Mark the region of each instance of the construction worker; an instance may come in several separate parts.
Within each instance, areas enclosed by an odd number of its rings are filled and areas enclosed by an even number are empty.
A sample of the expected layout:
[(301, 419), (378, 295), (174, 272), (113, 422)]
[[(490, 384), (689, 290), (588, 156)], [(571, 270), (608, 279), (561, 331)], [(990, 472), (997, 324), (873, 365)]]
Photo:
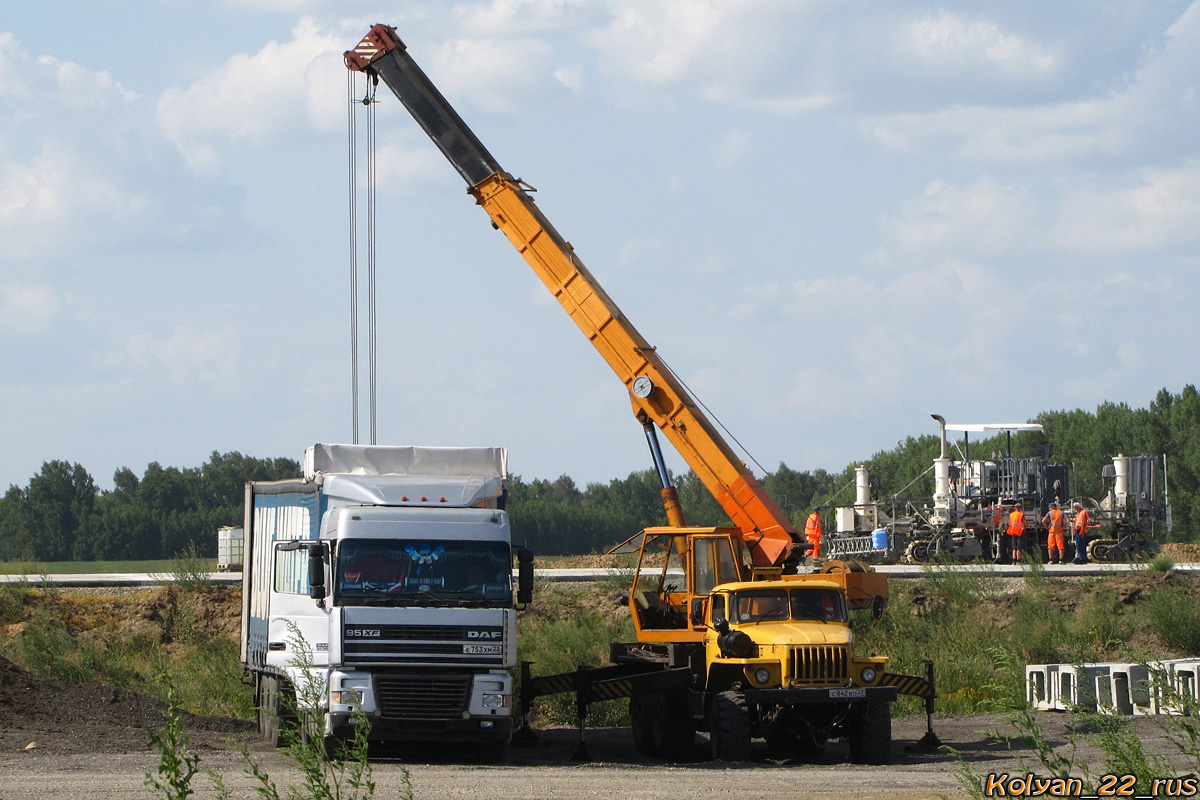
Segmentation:
[(1075, 553), (1074, 564), (1087, 564), (1087, 541), (1086, 536), (1090, 520), (1090, 516), (1087, 510), (1083, 508), (1080, 502), (1076, 501), (1073, 505), (1074, 516), (1072, 524)]
[(819, 514), (820, 506), (814, 507), (805, 524), (805, 535), (808, 543), (812, 546), (809, 554), (811, 558), (820, 558), (820, 545), (822, 537), (822, 529)]
[(1008, 516), (1007, 533), (1009, 537), (1012, 559), (1014, 563), (1018, 562), (1022, 559), (1023, 541), (1026, 523), (1025, 516), (1020, 503), (1016, 502)]
[(1049, 563), (1054, 564), (1064, 563), (1065, 559), (1064, 514), (1056, 501), (1051, 501), (1047, 514), (1042, 519), (1042, 525), (1048, 529), (1048, 542), (1047, 544)]

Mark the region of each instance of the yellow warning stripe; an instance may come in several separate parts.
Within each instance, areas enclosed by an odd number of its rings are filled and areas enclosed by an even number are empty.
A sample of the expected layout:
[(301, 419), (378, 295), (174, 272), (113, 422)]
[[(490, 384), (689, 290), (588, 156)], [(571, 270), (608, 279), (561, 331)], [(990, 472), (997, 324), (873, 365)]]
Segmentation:
[(920, 677), (889, 673), (885, 673), (880, 678), (879, 685), (896, 687), (899, 694), (914, 696), (928, 699), (934, 696), (932, 689), (928, 681)]

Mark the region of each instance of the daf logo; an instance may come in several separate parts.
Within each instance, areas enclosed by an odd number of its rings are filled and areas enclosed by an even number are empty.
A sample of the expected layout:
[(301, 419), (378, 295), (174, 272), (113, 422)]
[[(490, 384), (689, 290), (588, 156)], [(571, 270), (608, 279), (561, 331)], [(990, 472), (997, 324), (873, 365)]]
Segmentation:
[(500, 639), (503, 635), (503, 631), (485, 631), (467, 630), (467, 639)]

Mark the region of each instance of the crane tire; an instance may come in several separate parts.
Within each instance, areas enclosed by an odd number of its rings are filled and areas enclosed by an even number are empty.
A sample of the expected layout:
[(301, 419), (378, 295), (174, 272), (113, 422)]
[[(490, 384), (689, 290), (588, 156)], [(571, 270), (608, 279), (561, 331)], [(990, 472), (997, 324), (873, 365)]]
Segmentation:
[(848, 737), (851, 761), (857, 764), (881, 765), (889, 763), (891, 755), (891, 703), (883, 701), (868, 701), (854, 717)]
[(710, 742), (712, 758), (719, 761), (744, 761), (748, 759), (751, 751), (751, 724), (744, 695), (740, 692), (731, 690), (720, 693), (713, 697), (710, 713)]

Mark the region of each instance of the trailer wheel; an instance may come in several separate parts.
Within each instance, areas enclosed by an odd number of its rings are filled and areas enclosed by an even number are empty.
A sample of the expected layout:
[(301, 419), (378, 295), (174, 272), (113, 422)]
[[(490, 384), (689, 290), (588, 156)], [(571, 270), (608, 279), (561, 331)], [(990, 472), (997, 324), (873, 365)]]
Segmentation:
[(873, 701), (865, 704), (852, 720), (848, 738), (852, 763), (861, 764), (881, 765), (889, 763), (891, 754), (891, 704), (883, 701)]
[(710, 741), (713, 760), (732, 761), (743, 761), (749, 758), (751, 746), (751, 725), (745, 699), (740, 691), (728, 691), (717, 694), (713, 699), (710, 710)]

